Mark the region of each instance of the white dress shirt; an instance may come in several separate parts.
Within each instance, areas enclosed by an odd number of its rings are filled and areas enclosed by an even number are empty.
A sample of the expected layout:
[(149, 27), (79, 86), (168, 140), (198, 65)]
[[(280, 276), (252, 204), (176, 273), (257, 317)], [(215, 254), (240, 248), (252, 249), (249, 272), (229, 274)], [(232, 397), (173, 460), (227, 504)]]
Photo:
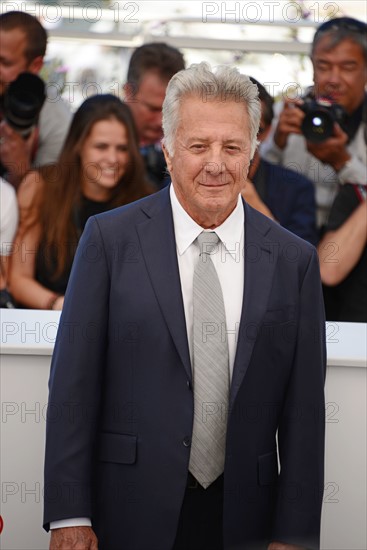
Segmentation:
[[(232, 377), (242, 305), (244, 282), (244, 210), (241, 198), (239, 195), (236, 208), (224, 222), (214, 230), (221, 241), (211, 255), (212, 260), (217, 272), (222, 289), (226, 319), (228, 341), (230, 376)], [(180, 275), (190, 355), (192, 361), (193, 321), (193, 281), (195, 264), (199, 255), (199, 245), (194, 242), (203, 229), (191, 218), (178, 201), (172, 184), (170, 190), (178, 262)]]
[[(216, 269), (222, 289), (226, 320), (226, 329), (228, 340), (230, 377), (232, 378), (242, 306), (244, 283), (244, 210), (240, 194), (234, 210), (226, 220), (219, 226), (215, 230), (220, 240), (216, 250), (210, 255)], [(199, 245), (194, 242), (203, 229), (188, 214), (181, 205), (176, 196), (173, 185), (171, 183), (170, 192), (177, 254), (190, 354), (192, 361), (193, 319), (193, 284), (194, 268), (199, 255)], [(77, 526), (91, 526), (90, 518), (73, 518), (51, 522), (50, 529)]]

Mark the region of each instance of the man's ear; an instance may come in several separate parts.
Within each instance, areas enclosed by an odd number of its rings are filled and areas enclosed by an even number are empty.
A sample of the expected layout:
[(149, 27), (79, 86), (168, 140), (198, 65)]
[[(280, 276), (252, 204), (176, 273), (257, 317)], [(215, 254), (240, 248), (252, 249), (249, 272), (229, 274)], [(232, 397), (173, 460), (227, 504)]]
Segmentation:
[(172, 175), (172, 159), (163, 141), (162, 143), (162, 151), (163, 151), (167, 167), (167, 168), (171, 175)]
[(265, 141), (269, 134), (271, 129), (271, 124), (267, 124), (264, 129), (262, 134), (260, 138), (258, 138), (260, 142), (259, 146), (263, 141)]
[(31, 61), (27, 68), (27, 71), (33, 74), (35, 74), (37, 75), (40, 71), (43, 65), (43, 59), (45, 59), (41, 56), (38, 56)]

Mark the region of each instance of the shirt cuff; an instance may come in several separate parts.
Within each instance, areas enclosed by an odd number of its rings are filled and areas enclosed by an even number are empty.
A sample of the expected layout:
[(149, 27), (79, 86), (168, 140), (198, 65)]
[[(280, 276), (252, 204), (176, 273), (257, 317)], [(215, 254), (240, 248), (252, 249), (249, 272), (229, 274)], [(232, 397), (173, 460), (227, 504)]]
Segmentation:
[(78, 518), (71, 518), (50, 522), (50, 530), (55, 529), (69, 527), (86, 526), (91, 527), (92, 523), (90, 518), (82, 517)]

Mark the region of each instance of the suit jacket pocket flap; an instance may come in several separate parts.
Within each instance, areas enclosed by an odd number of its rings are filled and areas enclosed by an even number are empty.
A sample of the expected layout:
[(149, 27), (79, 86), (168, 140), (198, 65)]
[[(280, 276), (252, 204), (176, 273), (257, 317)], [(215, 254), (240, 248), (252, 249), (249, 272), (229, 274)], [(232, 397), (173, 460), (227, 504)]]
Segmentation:
[(267, 453), (258, 457), (258, 479), (259, 485), (267, 485), (272, 483), (276, 481), (278, 475), (278, 471), (277, 452), (275, 451), (273, 452)]
[(136, 459), (137, 435), (128, 434), (106, 433), (102, 433), (100, 439), (99, 460), (107, 462), (112, 462), (126, 464), (131, 464), (135, 463)]
[(270, 309), (265, 312), (262, 322), (265, 324), (269, 324), (286, 323), (295, 320), (295, 306), (286, 306), (278, 309)]

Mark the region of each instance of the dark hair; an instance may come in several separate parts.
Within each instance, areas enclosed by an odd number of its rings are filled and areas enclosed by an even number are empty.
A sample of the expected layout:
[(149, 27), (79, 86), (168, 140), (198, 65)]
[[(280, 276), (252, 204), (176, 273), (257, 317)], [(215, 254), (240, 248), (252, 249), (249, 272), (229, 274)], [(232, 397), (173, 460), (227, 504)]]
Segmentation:
[(47, 44), (47, 32), (36, 17), (21, 11), (11, 11), (0, 14), (0, 29), (3, 31), (10, 31), (16, 29), (22, 30), (26, 37), (26, 47), (24, 53), (25, 57), (29, 63), (39, 56), (44, 57), (46, 52)]
[(129, 64), (127, 76), (127, 82), (132, 85), (135, 91), (139, 86), (142, 78), (147, 72), (152, 71), (156, 72), (162, 80), (169, 81), (171, 77), (179, 71), (185, 68), (185, 64), (183, 54), (177, 49), (165, 43), (147, 43), (137, 48), (132, 55)]
[(272, 96), (268, 92), (264, 86), (254, 78), (250, 76), (250, 80), (257, 86), (260, 100), (265, 108), (262, 108), (263, 114), (263, 118), (266, 125), (270, 125), (272, 122), (274, 114), (273, 106), (274, 104), (274, 100)]
[(43, 183), (33, 205), (34, 209), (34, 215), (30, 217), (30, 222), (25, 230), (35, 223), (40, 223), (43, 241), (50, 250), (54, 247), (58, 251), (55, 277), (59, 276), (65, 267), (72, 259), (73, 248), (69, 244), (76, 242), (79, 229), (76, 227), (73, 213), (82, 196), (81, 183), (82, 176), (81, 171), (80, 151), (93, 126), (98, 122), (104, 120), (115, 119), (123, 124), (126, 130), (129, 161), (124, 174), (116, 186), (112, 189), (109, 204), (110, 208), (120, 206), (141, 198), (151, 193), (152, 189), (146, 181), (143, 161), (139, 151), (137, 134), (134, 122), (129, 107), (112, 94), (99, 94), (91, 97), (84, 101), (74, 115), (72, 122), (57, 163), (53, 165), (43, 166), (39, 170)]
[(330, 42), (328, 48), (332, 49), (344, 40), (350, 40), (360, 46), (366, 63), (367, 63), (367, 24), (359, 20), (348, 17), (341, 17), (328, 20), (319, 27), (314, 35), (311, 52), (311, 57), (312, 57), (316, 47), (320, 40), (325, 36), (330, 36)]
[(80, 182), (80, 171), (81, 167), (79, 153), (84, 142), (96, 123), (103, 120), (115, 119), (124, 125), (127, 133), (128, 151), (130, 160), (123, 178), (114, 189), (111, 199), (117, 204), (132, 202), (138, 193), (140, 198), (141, 185), (144, 180), (144, 168), (138, 144), (137, 130), (129, 107), (117, 97), (111, 94), (99, 94), (90, 97), (83, 102), (74, 115), (60, 155), (58, 164), (62, 170), (66, 167), (70, 167), (69, 174), (74, 181)]

